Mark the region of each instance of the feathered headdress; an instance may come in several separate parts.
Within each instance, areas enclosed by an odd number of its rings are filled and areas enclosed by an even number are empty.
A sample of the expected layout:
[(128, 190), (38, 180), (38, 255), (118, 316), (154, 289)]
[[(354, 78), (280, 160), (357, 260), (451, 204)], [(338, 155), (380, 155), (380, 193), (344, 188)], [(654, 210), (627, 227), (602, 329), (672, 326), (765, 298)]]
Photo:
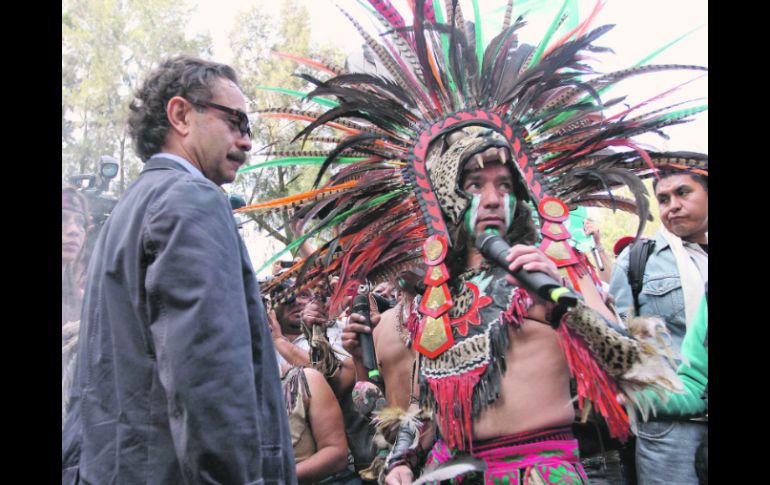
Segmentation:
[[(426, 256), (423, 245), (430, 237), (438, 253), (453, 246), (450, 227), (467, 206), (468, 199), (451, 178), (468, 158), (478, 151), (478, 144), (447, 158), (447, 135), (469, 127), (482, 127), (494, 133), (494, 138), (509, 149), (511, 163), (527, 188), (525, 196), (538, 210), (544, 239), (541, 248), (562, 267), (568, 269), (581, 261), (565, 240), (568, 236), (562, 223), (569, 209), (579, 205), (602, 206), (636, 211), (640, 217), (639, 234), (649, 213), (645, 188), (634, 174), (647, 175), (660, 165), (668, 164), (707, 169), (707, 158), (701, 154), (647, 152), (636, 144), (633, 137), (685, 121), (708, 106), (683, 107), (683, 102), (647, 112), (642, 109), (673, 89), (608, 117), (604, 112), (625, 98), (601, 99), (604, 90), (629, 77), (669, 70), (706, 71), (702, 67), (686, 65), (639, 65), (606, 74), (595, 73), (586, 54), (609, 51), (594, 43), (613, 26), (589, 27), (598, 10), (559, 39), (552, 38), (563, 19), (561, 10), (543, 39), (535, 46), (518, 42), (517, 31), (526, 24), (521, 17), (511, 23), (513, 1), (508, 2), (501, 30), (484, 49), (474, 24), (466, 22), (457, 0), (445, 0), (446, 22), (439, 2), (414, 1), (410, 26), (388, 0), (368, 0), (384, 32), (378, 39), (370, 35), (354, 17), (343, 11), (366, 41), (366, 60), (388, 75), (348, 72), (294, 56), (295, 60), (319, 70), (319, 76), (299, 75), (316, 87), (304, 97), (327, 109), (319, 111), (284, 108), (260, 109), (261, 116), (308, 121), (308, 125), (292, 140), (334, 145), (328, 150), (276, 149), (268, 162), (245, 167), (243, 171), (271, 165), (320, 163), (316, 187), (332, 164), (343, 165), (321, 189), (239, 209), (266, 211), (288, 206), (294, 208), (294, 217), (306, 223), (306, 233), (285, 250), (291, 250), (325, 229), (335, 231), (330, 240), (309, 257), (297, 263), (283, 277), (299, 276), (308, 286), (329, 273), (341, 278), (330, 303), (336, 309), (345, 293), (365, 280), (394, 279), (400, 270), (419, 264), (439, 269), (444, 263)], [(631, 188), (635, 201), (614, 197), (610, 190), (624, 184)], [(442, 277), (437, 274), (431, 286), (439, 288)]]
[[(604, 75), (593, 70), (588, 55), (610, 50), (594, 43), (613, 26), (589, 28), (601, 2), (588, 18), (560, 38), (554, 40), (564, 7), (538, 45), (521, 44), (516, 35), (525, 22), (521, 17), (512, 22), (512, 1), (508, 2), (502, 28), (486, 47), (482, 46), (478, 28), (465, 21), (457, 0), (445, 0), (446, 19), (438, 2), (413, 1), (410, 26), (388, 0), (368, 0), (384, 31), (378, 39), (372, 36), (351, 16), (344, 12), (368, 45), (363, 64), (376, 64), (378, 74), (328, 68), (323, 76), (299, 75), (316, 87), (304, 97), (326, 108), (319, 111), (282, 108), (261, 109), (261, 115), (309, 122), (293, 141), (309, 141), (333, 146), (326, 150), (306, 152), (302, 148), (276, 149), (271, 160), (241, 170), (271, 165), (321, 163), (315, 184), (317, 188), (331, 164), (344, 165), (322, 186), (306, 193), (239, 209), (265, 211), (291, 206), (294, 218), (305, 223), (305, 233), (285, 249), (292, 250), (321, 231), (334, 232), (328, 242), (272, 282), (291, 277), (302, 283), (288, 291), (300, 291), (332, 274), (340, 278), (328, 303), (330, 312), (336, 312), (346, 294), (365, 281), (395, 280), (400, 271), (419, 265), (425, 272), (423, 296), (407, 325), (414, 330), (413, 348), (433, 360), (455, 344), (449, 315), (455, 304), (450, 287), (460, 276), (449, 271), (461, 243), (457, 232), (471, 199), (458, 185), (463, 164), (488, 148), (496, 146), (517, 177), (516, 197), (536, 207), (541, 236), (540, 248), (571, 278), (575, 287), (588, 262), (568, 244), (569, 233), (564, 224), (572, 207), (597, 205), (635, 211), (640, 217), (640, 235), (649, 212), (646, 190), (640, 179), (663, 166), (684, 167), (707, 172), (707, 156), (684, 152), (670, 153), (645, 151), (634, 138), (685, 121), (708, 107), (679, 103), (656, 109), (647, 107), (677, 88), (668, 89), (641, 103), (610, 115), (608, 108), (620, 108), (623, 97), (606, 100), (601, 96), (608, 88), (629, 77), (673, 70), (706, 71), (702, 67), (686, 65), (638, 65)], [(563, 337), (572, 371), (584, 369), (578, 380), (578, 396), (596, 403), (616, 436), (627, 436), (628, 418), (613, 397), (619, 387), (598, 366), (581, 368), (581, 340)], [(617, 199), (610, 190), (625, 184), (631, 189), (635, 200)], [(462, 398), (463, 422), (469, 422), (467, 399)], [(461, 422), (451, 413), (443, 412), (443, 422)], [(593, 375), (605, 378), (595, 385)], [(310, 60), (296, 60), (317, 68)]]

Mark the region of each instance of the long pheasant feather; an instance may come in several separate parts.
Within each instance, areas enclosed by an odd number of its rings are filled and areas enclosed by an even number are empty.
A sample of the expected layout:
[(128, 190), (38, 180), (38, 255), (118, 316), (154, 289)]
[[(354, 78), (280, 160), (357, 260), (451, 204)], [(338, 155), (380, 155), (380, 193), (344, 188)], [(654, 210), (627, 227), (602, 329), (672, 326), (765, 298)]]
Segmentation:
[[(299, 91), (284, 88), (274, 87), (260, 86), (256, 86), (256, 89), (267, 91), (277, 92), (301, 98), (305, 98), (307, 94)], [(314, 97), (309, 100), (319, 104), (328, 107), (332, 108), (338, 106), (339, 103), (319, 97)]]
[(294, 195), (268, 201), (249, 205), (235, 210), (236, 213), (265, 209), (289, 205), (315, 198), (321, 194), (330, 195), (329, 193), (336, 193), (352, 187), (356, 185), (357, 181), (353, 180), (341, 184), (314, 190)]
[(597, 0), (597, 1), (590, 15), (585, 19), (546, 49), (543, 55), (545, 58), (549, 54), (556, 48), (562, 45), (567, 41), (574, 36), (580, 36), (586, 31), (605, 4), (604, 0)]
[(563, 21), (563, 16), (569, 0), (565, 0), (542, 40), (540, 42), (529, 63), (528, 68), (530, 68), (540, 60), (547, 47), (549, 41), (560, 25)]
[[(321, 165), (327, 157), (289, 157), (285, 158), (273, 159), (243, 167), (238, 170), (238, 173), (242, 173), (260, 168), (281, 166), (300, 165)], [(357, 158), (341, 157), (336, 159), (336, 163), (354, 163), (363, 160), (362, 158)]]

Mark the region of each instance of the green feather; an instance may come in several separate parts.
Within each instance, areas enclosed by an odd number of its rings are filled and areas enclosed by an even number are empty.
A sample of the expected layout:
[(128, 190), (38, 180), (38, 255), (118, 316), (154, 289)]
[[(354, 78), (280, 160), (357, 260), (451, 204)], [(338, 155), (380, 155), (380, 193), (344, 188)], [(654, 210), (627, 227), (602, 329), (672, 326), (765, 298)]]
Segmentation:
[(669, 120), (681, 118), (694, 115), (708, 110), (708, 104), (698, 106), (694, 107), (675, 111), (664, 115), (660, 117), (660, 120)]
[(306, 240), (324, 229), (339, 223), (351, 215), (357, 212), (368, 209), (401, 194), (403, 192), (407, 191), (407, 189), (400, 188), (371, 200), (364, 204), (353, 208), (338, 215), (326, 224), (318, 225), (307, 232), (302, 236), (296, 239), (260, 267), (255, 273), (258, 274), (287, 252), (291, 251), (302, 244)]
[(545, 35), (539, 44), (527, 68), (529, 69), (539, 61), (547, 46), (559, 25), (562, 17), (570, 0), (565, 0)]
[[(279, 92), (283, 94), (291, 95), (296, 97), (303, 98), (307, 96), (307, 93), (304, 93), (297, 91), (284, 88), (272, 87), (260, 86), (256, 86), (256, 88), (261, 90)], [(314, 97), (309, 100), (314, 102), (327, 107), (332, 108), (339, 106), (339, 103), (334, 101), (319, 97)]]
[(567, 13), (568, 17), (564, 24), (564, 29), (569, 31), (577, 27), (579, 20), (578, 0), (568, 0)]
[[(699, 29), (703, 26), (699, 26), (682, 35), (665, 45), (657, 49), (651, 53), (634, 65), (636, 67), (646, 64), (661, 53), (672, 46)], [(610, 84), (596, 91), (600, 94), (604, 93), (616, 85), (617, 84)]]
[[(449, 41), (447, 33), (440, 33), (442, 48), (444, 53), (445, 61), (445, 65), (449, 66)], [(445, 23), (445, 21), (440, 0), (433, 0), (434, 10), (437, 24), (441, 24)], [(450, 89), (453, 93), (458, 90), (451, 73), (448, 69), (447, 73)]]
[[(326, 157), (289, 157), (285, 158), (278, 158), (247, 166), (241, 167), (238, 171), (238, 173), (242, 173), (260, 168), (293, 165), (321, 165), (326, 159)], [(341, 157), (334, 160), (337, 163), (353, 163), (366, 159), (364, 158)]]
[(475, 20), (476, 51), (477, 55), (478, 63), (479, 76), (481, 76), (482, 66), (483, 60), (484, 48), (482, 32), (482, 21), (479, 6), (477, 0), (472, 0), (473, 7)]
[(366, 2), (362, 0), (357, 0), (357, 3), (361, 6), (367, 10), (368, 10), (371, 15), (377, 15), (376, 9), (375, 9), (370, 5)]
[(665, 45), (658, 49), (654, 51), (650, 54), (634, 65), (639, 66), (643, 65), (647, 63), (655, 57), (684, 38), (703, 27), (699, 26), (684, 34)]

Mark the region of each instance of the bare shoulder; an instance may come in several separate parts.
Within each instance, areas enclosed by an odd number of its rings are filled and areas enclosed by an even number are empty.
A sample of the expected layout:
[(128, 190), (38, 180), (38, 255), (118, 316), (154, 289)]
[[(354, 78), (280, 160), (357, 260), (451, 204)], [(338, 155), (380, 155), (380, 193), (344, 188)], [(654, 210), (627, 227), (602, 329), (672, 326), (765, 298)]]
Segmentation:
[(315, 386), (319, 386), (321, 382), (326, 383), (326, 380), (322, 373), (311, 367), (304, 367), (303, 372), (308, 383), (311, 387)]
[(395, 328), (395, 324), (398, 317), (398, 312), (401, 306), (397, 306), (386, 311), (381, 314), (381, 319), (378, 325), (374, 328), (373, 333), (374, 337), (378, 339), (382, 338), (387, 339), (396, 334)]

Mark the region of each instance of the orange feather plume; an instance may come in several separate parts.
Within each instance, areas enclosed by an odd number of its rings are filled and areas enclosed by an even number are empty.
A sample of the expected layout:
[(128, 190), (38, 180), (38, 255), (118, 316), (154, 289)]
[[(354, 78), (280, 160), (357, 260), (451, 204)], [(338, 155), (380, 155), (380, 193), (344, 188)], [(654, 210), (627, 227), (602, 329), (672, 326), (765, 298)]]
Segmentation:
[(324, 193), (329, 192), (343, 190), (352, 187), (359, 182), (356, 180), (352, 180), (347, 182), (329, 187), (323, 188), (302, 193), (273, 200), (245, 206), (234, 211), (237, 213), (256, 210), (260, 209), (273, 208), (287, 205), (312, 198)]

